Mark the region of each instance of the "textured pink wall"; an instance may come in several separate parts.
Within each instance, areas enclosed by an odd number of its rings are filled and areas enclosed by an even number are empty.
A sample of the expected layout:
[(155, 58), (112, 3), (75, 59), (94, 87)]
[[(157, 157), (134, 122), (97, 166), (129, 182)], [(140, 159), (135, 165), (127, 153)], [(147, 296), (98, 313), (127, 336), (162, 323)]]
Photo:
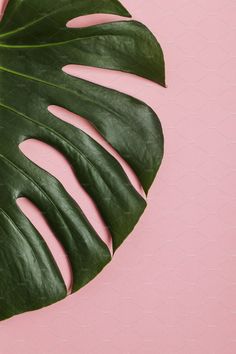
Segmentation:
[[(93, 80), (132, 94), (148, 103), (158, 112), (163, 124), (166, 140), (166, 154), (159, 176), (150, 192), (148, 209), (133, 233), (116, 254), (112, 263), (92, 282), (78, 293), (57, 304), (42, 310), (22, 315), (0, 323), (0, 354), (209, 354), (236, 354), (236, 223), (235, 218), (236, 196), (235, 191), (236, 163), (235, 154), (236, 102), (235, 98), (236, 68), (234, 1), (207, 0), (123, 0), (123, 4), (130, 10), (134, 17), (148, 25), (162, 43), (166, 57), (168, 90), (163, 89), (147, 81), (122, 74), (113, 73), (101, 74), (99, 70), (93, 70)], [(82, 201), (84, 209), (88, 211), (90, 218), (106, 239), (104, 229), (89, 201), (84, 199), (67, 165), (62, 165), (62, 157), (45, 147), (38, 153), (38, 142), (24, 144), (22, 150), (61, 179), (77, 200)], [(37, 213), (24, 202), (22, 207), (34, 220), (37, 226), (48, 238), (69, 284), (69, 276), (64, 258), (58, 246), (50, 236), (50, 232)], [(75, 124), (85, 124), (74, 116), (64, 113), (63, 117)], [(89, 70), (73, 68), (74, 73), (90, 78)]]

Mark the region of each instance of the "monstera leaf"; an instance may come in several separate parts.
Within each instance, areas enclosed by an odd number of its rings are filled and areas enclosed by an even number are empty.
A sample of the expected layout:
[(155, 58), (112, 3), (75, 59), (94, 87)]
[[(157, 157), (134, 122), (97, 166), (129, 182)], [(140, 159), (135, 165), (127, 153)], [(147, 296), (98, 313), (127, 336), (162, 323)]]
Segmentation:
[(20, 151), (19, 144), (28, 139), (35, 138), (58, 149), (70, 162), (80, 183), (94, 201), (112, 237), (114, 251), (118, 248), (137, 223), (146, 206), (146, 201), (133, 187), (118, 161), (87, 134), (52, 115), (48, 110), (49, 105), (60, 106), (87, 119), (106, 140), (128, 163), (136, 174), (147, 194), (159, 168), (163, 154), (163, 137), (160, 122), (152, 109), (142, 102), (125, 94), (70, 76), (62, 71), (62, 67), (70, 63), (123, 71), (137, 75), (165, 86), (163, 53), (152, 33), (141, 23), (134, 21), (120, 21), (81, 28), (66, 28), (66, 22), (74, 17), (97, 13), (104, 13), (130, 17), (126, 9), (116, 0), (10, 0), (0, 26), (0, 320), (16, 314), (40, 308), (53, 303), (67, 296), (67, 290), (59, 269), (45, 241), (16, 204), (18, 197), (26, 197), (36, 205), (42, 212), (69, 259), (73, 278), (72, 293), (93, 279), (111, 259), (110, 251), (90, 224), (79, 207), (57, 179), (36, 165)]

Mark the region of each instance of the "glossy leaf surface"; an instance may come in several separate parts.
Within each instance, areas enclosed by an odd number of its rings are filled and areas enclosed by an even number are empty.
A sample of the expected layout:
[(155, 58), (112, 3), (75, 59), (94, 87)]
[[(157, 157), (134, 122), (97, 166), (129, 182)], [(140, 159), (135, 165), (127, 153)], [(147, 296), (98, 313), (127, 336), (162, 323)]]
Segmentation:
[(163, 137), (160, 122), (152, 109), (135, 98), (69, 75), (62, 71), (62, 67), (68, 64), (77, 64), (129, 72), (165, 86), (164, 60), (161, 48), (151, 32), (141, 23), (134, 21), (121, 21), (74, 29), (66, 27), (66, 22), (75, 17), (97, 13), (104, 13), (130, 17), (126, 9), (116, 0), (60, 0), (56, 2), (52, 0), (10, 0), (0, 26), (0, 319), (8, 318), (15, 314), (43, 307), (64, 298), (68, 293), (60, 272), (47, 245), (39, 233), (18, 207), (15, 201), (20, 197), (25, 197), (32, 201), (42, 212), (69, 259), (73, 277), (73, 293), (94, 278), (111, 259), (110, 251), (90, 224), (79, 207), (57, 179), (30, 161), (19, 149), (19, 144), (27, 139), (34, 138), (53, 146), (69, 160), (80, 183), (94, 201), (111, 235), (114, 252), (134, 228), (146, 206), (146, 202), (134, 188), (116, 159), (84, 132), (58, 119), (47, 110), (50, 105), (60, 106), (87, 119), (115, 150), (126, 160), (138, 177), (144, 189), (147, 193), (160, 166), (163, 154)]

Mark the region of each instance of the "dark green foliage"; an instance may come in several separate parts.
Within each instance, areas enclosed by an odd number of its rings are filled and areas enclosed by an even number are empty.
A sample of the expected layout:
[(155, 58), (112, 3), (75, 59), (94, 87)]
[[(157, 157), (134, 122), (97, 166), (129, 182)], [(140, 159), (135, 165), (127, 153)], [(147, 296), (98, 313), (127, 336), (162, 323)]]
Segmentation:
[(160, 122), (151, 108), (134, 98), (110, 89), (65, 74), (60, 68), (70, 63), (124, 71), (144, 77), (165, 86), (164, 60), (161, 48), (152, 34), (146, 27), (135, 21), (121, 21), (78, 29), (65, 28), (66, 22), (76, 16), (97, 13), (114, 14), (131, 17), (117, 0), (19, 0), (11, 0), (0, 26), (0, 319), (5, 319), (15, 314), (39, 308), (58, 301), (68, 294), (59, 270), (44, 240), (16, 204), (17, 197), (25, 197), (32, 201), (43, 213), (51, 228), (62, 245), (70, 261), (73, 277), (73, 293), (96, 276), (111, 259), (109, 250), (85, 217), (79, 207), (55, 178), (37, 166), (23, 155), (19, 149), (19, 144), (27, 139), (34, 138), (47, 143), (62, 152), (71, 164), (80, 183), (94, 200), (112, 236), (114, 250), (116, 250), (132, 230), (145, 209), (146, 202), (134, 189), (120, 165), (110, 154), (84, 132), (54, 117), (46, 108), (50, 105), (58, 105), (82, 116), (94, 125), (97, 130), (119, 153), (132, 166), (146, 193), (152, 184), (161, 162), (163, 154), (163, 137)]

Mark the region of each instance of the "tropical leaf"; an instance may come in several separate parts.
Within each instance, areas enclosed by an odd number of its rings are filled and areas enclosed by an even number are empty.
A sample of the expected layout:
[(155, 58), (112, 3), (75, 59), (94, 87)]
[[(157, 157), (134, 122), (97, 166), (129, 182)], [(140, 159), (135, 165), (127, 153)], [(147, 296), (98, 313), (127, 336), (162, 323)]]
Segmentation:
[(67, 296), (67, 290), (59, 269), (45, 241), (17, 205), (16, 200), (20, 197), (26, 197), (36, 205), (42, 212), (69, 259), (73, 278), (72, 293), (93, 279), (112, 258), (107, 246), (100, 238), (78, 206), (59, 181), (28, 159), (19, 149), (19, 144), (28, 139), (35, 138), (57, 148), (70, 162), (80, 183), (94, 201), (112, 237), (114, 251), (118, 248), (135, 226), (146, 206), (146, 201), (133, 187), (118, 161), (86, 133), (57, 118), (48, 111), (48, 105), (58, 105), (87, 119), (106, 140), (128, 163), (136, 174), (147, 194), (160, 165), (163, 154), (163, 137), (160, 123), (154, 111), (141, 101), (121, 93), (66, 74), (60, 69), (67, 64), (77, 64), (123, 71), (149, 79), (164, 86), (165, 80), (163, 53), (154, 36), (144, 25), (135, 21), (121, 21), (74, 29), (66, 27), (67, 21), (77, 16), (99, 13), (113, 14), (130, 17), (126, 9), (116, 0), (58, 0), (55, 7), (55, 0), (10, 0), (0, 26), (0, 320), (16, 314), (46, 306)]

